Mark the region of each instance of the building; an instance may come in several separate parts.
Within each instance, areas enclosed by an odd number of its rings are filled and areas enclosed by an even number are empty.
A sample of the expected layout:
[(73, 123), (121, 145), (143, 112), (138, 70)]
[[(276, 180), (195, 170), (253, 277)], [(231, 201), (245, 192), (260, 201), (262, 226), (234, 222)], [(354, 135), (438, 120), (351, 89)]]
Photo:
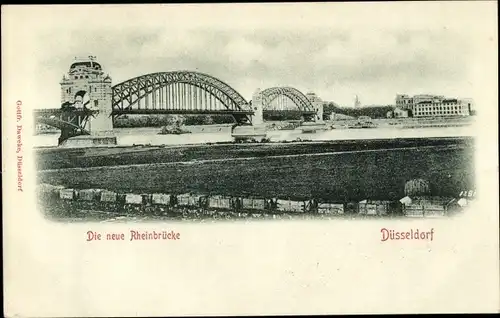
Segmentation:
[(405, 118), (409, 116), (408, 111), (407, 109), (397, 108), (395, 108), (393, 112), (394, 119), (395, 118)]
[(411, 97), (408, 95), (402, 95), (398, 94), (396, 97), (396, 107), (408, 111), (408, 115), (412, 117), (429, 117), (452, 116), (469, 116), (473, 105), (472, 99), (447, 98), (441, 95), (432, 95), (422, 94)]
[(413, 117), (424, 117), (453, 116), (470, 116), (470, 111), (471, 103), (464, 100), (456, 99), (444, 99), (440, 100), (435, 100), (431, 102), (421, 102), (414, 105), (413, 110)]
[(443, 96), (430, 95), (426, 94), (415, 95), (412, 97), (408, 95), (402, 95), (398, 94), (397, 96), (396, 94), (396, 107), (403, 109), (409, 110), (413, 110), (414, 105), (423, 102), (427, 102), (432, 101), (435, 99), (442, 99), (445, 97)]
[(355, 96), (354, 107), (356, 108), (360, 108), (361, 106), (361, 101), (359, 99), (358, 95)]

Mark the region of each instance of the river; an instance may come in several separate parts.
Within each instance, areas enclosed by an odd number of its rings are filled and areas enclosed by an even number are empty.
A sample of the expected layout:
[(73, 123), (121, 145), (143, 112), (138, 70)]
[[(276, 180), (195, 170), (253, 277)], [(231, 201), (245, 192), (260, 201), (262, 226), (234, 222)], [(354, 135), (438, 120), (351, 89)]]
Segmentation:
[[(389, 128), (389, 127), (365, 129), (336, 129), (323, 131), (319, 131), (315, 133), (305, 133), (295, 130), (272, 130), (268, 131), (267, 136), (273, 141), (291, 141), (299, 138), (302, 140), (343, 140), (366, 139), (407, 138), (430, 137), (444, 137), (475, 136), (476, 128), (472, 125), (457, 127), (441, 127), (411, 128)], [(202, 127), (199, 126), (195, 127), (185, 127), (191, 129), (193, 133), (178, 135), (157, 135), (161, 128), (116, 128), (113, 130), (117, 138), (118, 145), (123, 146), (130, 146), (140, 144), (161, 145), (198, 144), (210, 142), (226, 142), (232, 140), (230, 128), (226, 126), (210, 126)], [(41, 134), (34, 136), (34, 147), (46, 147), (57, 146), (59, 134), (55, 133), (49, 134)]]

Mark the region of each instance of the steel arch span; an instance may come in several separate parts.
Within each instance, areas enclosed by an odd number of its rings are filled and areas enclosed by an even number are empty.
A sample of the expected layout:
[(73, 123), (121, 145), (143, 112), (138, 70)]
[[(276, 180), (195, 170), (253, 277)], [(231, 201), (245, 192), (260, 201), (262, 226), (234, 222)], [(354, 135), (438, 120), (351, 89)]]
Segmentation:
[(263, 97), (263, 109), (265, 110), (269, 109), (270, 106), (273, 101), (280, 96), (286, 96), (298, 107), (299, 111), (309, 113), (315, 113), (314, 107), (311, 101), (301, 92), (295, 88), (291, 87), (273, 87), (263, 90), (261, 93)]
[(172, 71), (170, 72), (160, 72), (143, 75), (127, 80), (112, 87), (112, 101), (113, 115), (128, 114), (168, 113), (185, 114), (231, 114), (239, 121), (246, 118), (250, 123), (250, 116), (253, 112), (249, 104), (242, 95), (230, 86), (217, 78), (204, 73), (189, 71)]
[(86, 130), (79, 126), (67, 121), (62, 120), (58, 118), (57, 118), (38, 117), (40, 118), (36, 118), (36, 123), (44, 124), (50, 126), (54, 127), (61, 130), (73, 130), (78, 133), (84, 135), (89, 135), (90, 133)]
[(33, 111), (34, 119), (36, 124), (43, 124), (57, 128), (61, 130), (61, 134), (59, 138), (59, 145), (65, 140), (71, 137), (82, 135), (90, 135), (90, 131), (86, 129), (87, 124), (90, 118), (94, 115), (95, 111), (90, 110), (85, 108), (79, 109), (73, 107), (69, 107), (64, 109), (41, 109)]

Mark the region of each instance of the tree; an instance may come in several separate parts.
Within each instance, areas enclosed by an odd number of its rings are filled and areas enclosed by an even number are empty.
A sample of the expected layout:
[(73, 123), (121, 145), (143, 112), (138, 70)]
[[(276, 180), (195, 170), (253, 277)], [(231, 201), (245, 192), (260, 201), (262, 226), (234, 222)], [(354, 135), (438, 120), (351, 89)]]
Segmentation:
[(214, 123), (214, 121), (212, 117), (213, 116), (207, 115), (205, 117), (204, 115), (203, 121), (202, 119), (203, 125), (210, 125)]
[(184, 116), (180, 115), (170, 115), (167, 120), (167, 125), (176, 126), (180, 126), (184, 124), (185, 120)]

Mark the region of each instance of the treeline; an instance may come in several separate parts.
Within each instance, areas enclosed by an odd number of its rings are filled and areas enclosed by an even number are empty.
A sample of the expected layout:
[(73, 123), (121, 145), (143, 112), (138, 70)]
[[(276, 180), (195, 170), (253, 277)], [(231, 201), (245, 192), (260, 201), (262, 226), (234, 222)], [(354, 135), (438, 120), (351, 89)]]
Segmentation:
[[(114, 119), (114, 127), (122, 128), (139, 127), (160, 127), (164, 126), (197, 125), (226, 124), (234, 123), (235, 121), (231, 115), (124, 115)], [(373, 118), (386, 118), (388, 111), (392, 111), (395, 107), (391, 106), (376, 106), (357, 108), (343, 108), (331, 102), (324, 104), (324, 119), (328, 119), (332, 113), (341, 114), (353, 117), (366, 116)], [(264, 112), (264, 120), (271, 121), (281, 121), (300, 120), (301, 116), (300, 112), (286, 112), (282, 113), (272, 112)]]
[(114, 119), (114, 127), (120, 128), (143, 127), (157, 127), (170, 126), (193, 125), (200, 125), (223, 124), (234, 123), (234, 118), (229, 115), (219, 115), (215, 116), (205, 115), (124, 115)]
[(332, 113), (341, 114), (357, 118), (361, 116), (368, 116), (371, 118), (387, 118), (387, 112), (394, 110), (394, 106), (386, 105), (388, 106), (372, 106), (357, 108), (345, 108), (341, 107), (331, 102), (325, 104), (323, 110), (325, 115), (329, 115)]

